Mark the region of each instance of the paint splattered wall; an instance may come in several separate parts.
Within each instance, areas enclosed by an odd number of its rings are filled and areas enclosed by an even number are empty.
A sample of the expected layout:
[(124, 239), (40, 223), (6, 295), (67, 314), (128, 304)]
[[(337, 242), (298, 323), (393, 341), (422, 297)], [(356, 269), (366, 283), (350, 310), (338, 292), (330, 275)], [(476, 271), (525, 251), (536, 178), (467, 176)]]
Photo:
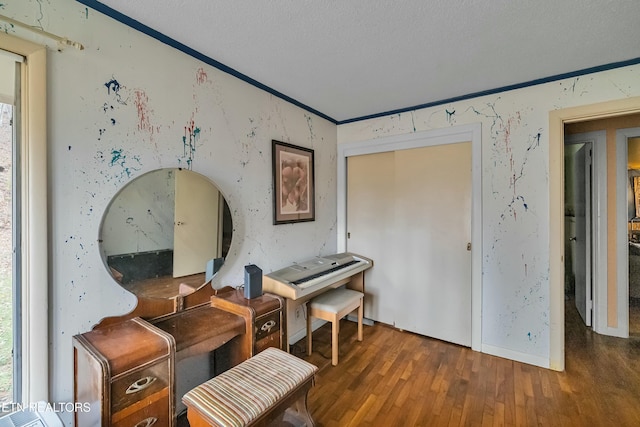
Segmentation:
[[(64, 36), (84, 44), (85, 50), (65, 49), (58, 53), (55, 43), (11, 26), (2, 27), (3, 32), (51, 45), (48, 54), (48, 134), (50, 197), (51, 296), (50, 300), (51, 384), (53, 401), (66, 402), (72, 400), (73, 364), (71, 337), (77, 333), (87, 331), (103, 317), (126, 313), (134, 307), (134, 297), (121, 289), (108, 274), (102, 263), (97, 240), (102, 216), (110, 200), (126, 183), (146, 172), (159, 168), (184, 167), (204, 175), (217, 184), (229, 204), (233, 216), (234, 235), (227, 263), (216, 280), (225, 285), (240, 285), (243, 280), (243, 266), (253, 262), (268, 272), (304, 258), (336, 251), (336, 126), (198, 61), (71, 0), (7, 0), (2, 2), (1, 13), (50, 32)], [(316, 221), (301, 224), (273, 225), (271, 146), (272, 138), (314, 149), (316, 164)]]
[(479, 122), (482, 126), (482, 345), (484, 350), (544, 366), (548, 364), (550, 345), (549, 306), (549, 111), (640, 95), (640, 67), (635, 66), (608, 71), (420, 110), (338, 126), (338, 143), (369, 140), (382, 137)]

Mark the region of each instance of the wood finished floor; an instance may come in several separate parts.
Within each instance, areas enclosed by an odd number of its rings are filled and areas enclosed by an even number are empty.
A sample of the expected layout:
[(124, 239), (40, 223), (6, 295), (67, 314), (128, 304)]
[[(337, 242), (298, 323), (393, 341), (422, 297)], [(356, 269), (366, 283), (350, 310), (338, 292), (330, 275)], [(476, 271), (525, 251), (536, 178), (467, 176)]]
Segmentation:
[[(356, 324), (342, 320), (340, 340), (340, 360), (338, 366), (331, 367), (330, 329), (328, 324), (314, 332), (314, 353), (307, 358), (305, 340), (297, 342), (291, 352), (320, 367), (316, 382), (309, 395), (307, 404), (318, 427), (373, 426), (377, 427), (452, 426), (640, 426), (640, 334), (634, 334), (629, 340), (598, 335), (583, 326), (571, 300), (566, 305), (566, 371), (557, 372), (472, 351), (467, 348), (405, 332), (383, 325), (365, 326), (364, 342), (356, 342)], [(640, 304), (631, 308), (630, 318), (640, 320)], [(181, 419), (178, 426), (189, 426), (185, 419)]]
[(355, 340), (355, 324), (345, 321), (341, 322), (340, 363), (336, 368), (330, 365), (330, 332), (327, 325), (314, 333), (314, 353), (310, 358), (301, 354), (304, 342), (296, 343), (297, 354), (321, 368), (315, 386), (309, 394), (308, 406), (318, 427), (345, 426), (640, 426), (640, 335), (627, 340), (598, 335), (582, 326), (577, 312), (569, 301), (566, 311), (566, 372), (556, 372), (472, 351), (466, 348), (404, 332), (382, 325), (365, 327), (365, 340), (361, 344)]

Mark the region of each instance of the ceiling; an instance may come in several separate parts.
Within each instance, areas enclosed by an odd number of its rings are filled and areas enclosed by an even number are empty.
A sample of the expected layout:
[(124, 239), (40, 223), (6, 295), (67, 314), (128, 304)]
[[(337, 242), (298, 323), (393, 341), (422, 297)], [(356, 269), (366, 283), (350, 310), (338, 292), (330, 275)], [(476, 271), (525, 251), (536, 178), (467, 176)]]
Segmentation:
[(111, 8), (268, 87), (337, 122), (342, 122), (448, 100), (592, 68), (640, 62), (640, 0), (402, 0), (246, 0), (242, 1), (194, 0), (77, 0), (122, 20)]

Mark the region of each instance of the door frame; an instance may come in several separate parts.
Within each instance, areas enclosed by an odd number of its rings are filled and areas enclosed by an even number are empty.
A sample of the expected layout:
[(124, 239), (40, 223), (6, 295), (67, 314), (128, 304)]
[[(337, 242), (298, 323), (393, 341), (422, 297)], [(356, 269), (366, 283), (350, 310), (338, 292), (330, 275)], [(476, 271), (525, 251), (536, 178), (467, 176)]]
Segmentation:
[(629, 259), (627, 206), (628, 200), (627, 186), (628, 180), (628, 139), (640, 136), (640, 127), (616, 129), (616, 201), (617, 211), (616, 232), (617, 258), (616, 262), (617, 274), (617, 328), (608, 328), (613, 331), (612, 335), (624, 338), (629, 338)]
[(472, 323), (471, 344), (472, 350), (481, 351), (482, 289), (482, 191), (481, 122), (466, 125), (454, 126), (448, 128), (438, 129), (384, 137), (363, 141), (358, 141), (338, 144), (337, 171), (337, 242), (338, 252), (346, 251), (347, 234), (346, 230), (347, 218), (347, 158), (353, 156), (456, 143), (465, 142), (471, 142), (472, 158), (472, 195), (471, 218), (471, 244), (473, 249), (471, 256), (471, 319)]
[(563, 184), (564, 170), (564, 124), (569, 123), (640, 113), (640, 97), (629, 98), (555, 110), (549, 112), (549, 253), (549, 279), (550, 299), (549, 322), (550, 334), (549, 367), (554, 370), (563, 371), (565, 367), (565, 346), (564, 335), (565, 331), (564, 300), (564, 192)]

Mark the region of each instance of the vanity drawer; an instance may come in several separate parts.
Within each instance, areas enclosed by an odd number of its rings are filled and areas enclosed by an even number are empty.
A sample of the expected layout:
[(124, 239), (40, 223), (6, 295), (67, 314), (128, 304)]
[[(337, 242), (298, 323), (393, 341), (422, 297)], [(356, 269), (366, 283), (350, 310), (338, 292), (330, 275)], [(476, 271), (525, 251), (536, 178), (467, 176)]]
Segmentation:
[(137, 402), (145, 399), (163, 389), (168, 387), (170, 383), (170, 370), (169, 359), (165, 360), (143, 369), (132, 372), (117, 379), (112, 382), (111, 391), (111, 408), (113, 414)]
[(279, 333), (273, 333), (260, 340), (256, 341), (255, 346), (255, 354), (259, 353), (269, 347), (281, 348), (281, 341)]
[(278, 332), (280, 329), (280, 317), (281, 311), (275, 311), (266, 315), (256, 318), (255, 323), (256, 333), (255, 337), (256, 341), (260, 340), (271, 334)]
[(112, 423), (112, 427), (166, 427), (172, 425), (172, 420), (169, 413), (170, 404), (169, 400), (168, 389), (166, 393), (159, 393), (162, 397), (154, 402), (145, 405), (141, 405), (139, 409), (132, 412), (126, 410), (119, 413), (114, 413)]

